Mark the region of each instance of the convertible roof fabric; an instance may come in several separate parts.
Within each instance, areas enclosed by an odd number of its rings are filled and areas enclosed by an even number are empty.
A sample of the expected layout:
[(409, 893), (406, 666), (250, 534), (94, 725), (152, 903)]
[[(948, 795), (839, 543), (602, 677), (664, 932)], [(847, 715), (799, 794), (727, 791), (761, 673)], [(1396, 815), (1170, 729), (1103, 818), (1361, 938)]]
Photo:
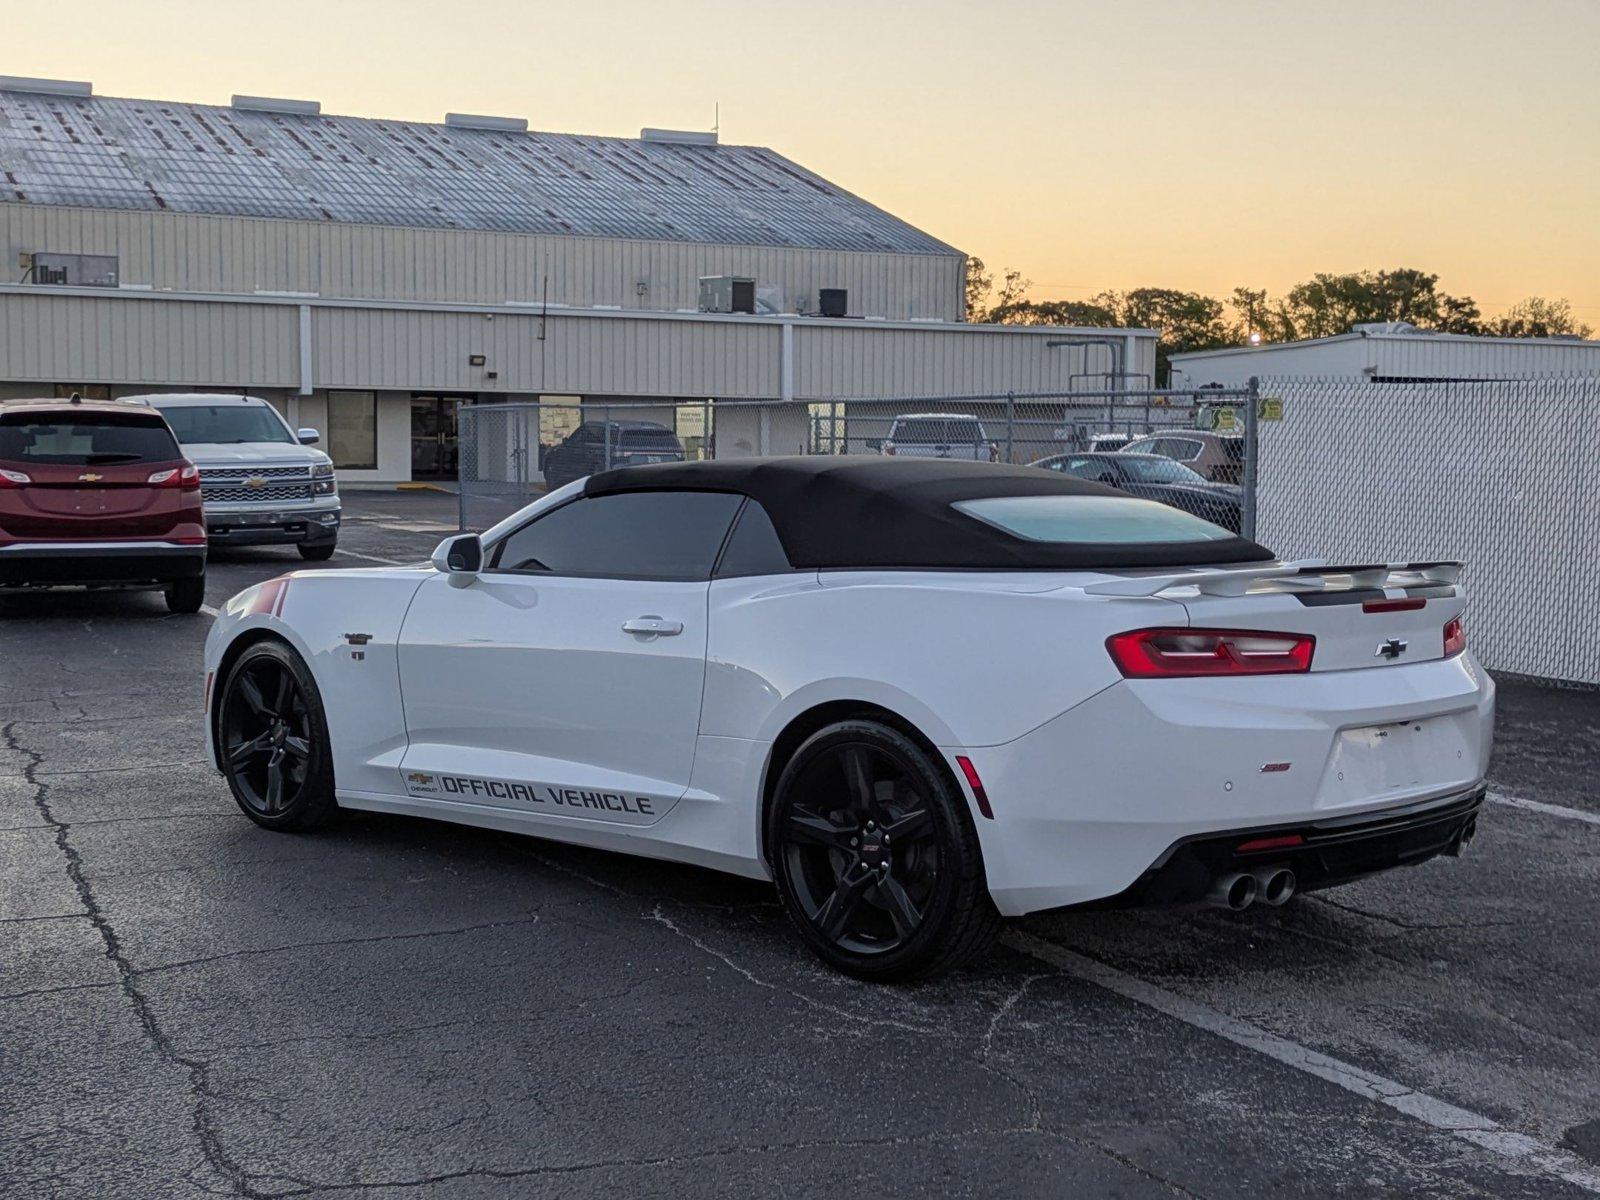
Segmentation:
[(610, 470), (587, 478), (586, 496), (661, 490), (741, 493), (760, 503), (768, 513), (791, 564), (798, 568), (1070, 569), (1207, 565), (1272, 559), (1271, 551), (1243, 538), (1197, 542), (1128, 544), (1042, 543), (1015, 536), (951, 507), (958, 501), (1004, 497), (1051, 495), (1126, 496), (1109, 487), (1035, 468), (961, 461), (865, 456), (811, 456), (660, 464)]

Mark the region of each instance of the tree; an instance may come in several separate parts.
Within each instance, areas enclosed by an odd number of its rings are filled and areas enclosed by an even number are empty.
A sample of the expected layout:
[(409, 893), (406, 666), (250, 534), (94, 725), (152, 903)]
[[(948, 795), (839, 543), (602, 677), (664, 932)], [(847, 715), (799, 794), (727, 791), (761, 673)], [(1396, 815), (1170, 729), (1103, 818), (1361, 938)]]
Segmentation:
[(974, 256), (968, 256), (966, 264), (965, 293), (965, 319), (970, 322), (986, 321), (987, 299), (993, 284), (993, 276), (987, 269), (983, 260)]
[(1119, 322), (1115, 312), (1093, 301), (1040, 301), (1018, 300), (1007, 304), (998, 304), (988, 312), (986, 320), (995, 323), (1026, 325), (1055, 325), (1101, 327), (1115, 327)]
[(1341, 274), (1317, 273), (1311, 280), (1294, 286), (1272, 310), (1274, 340), (1327, 337), (1348, 332), (1354, 324), (1374, 322), (1407, 322), (1420, 328), (1437, 329), (1448, 326), (1450, 332), (1476, 332), (1478, 309), (1471, 297), (1455, 297), (1437, 290), (1438, 275), (1410, 268), (1387, 271), (1364, 271)]
[(1592, 327), (1578, 322), (1573, 316), (1570, 303), (1566, 299), (1548, 300), (1538, 297), (1530, 297), (1509, 308), (1502, 316), (1484, 324), (1482, 331), (1489, 336), (1504, 337), (1547, 337), (1569, 335), (1587, 338), (1594, 334)]

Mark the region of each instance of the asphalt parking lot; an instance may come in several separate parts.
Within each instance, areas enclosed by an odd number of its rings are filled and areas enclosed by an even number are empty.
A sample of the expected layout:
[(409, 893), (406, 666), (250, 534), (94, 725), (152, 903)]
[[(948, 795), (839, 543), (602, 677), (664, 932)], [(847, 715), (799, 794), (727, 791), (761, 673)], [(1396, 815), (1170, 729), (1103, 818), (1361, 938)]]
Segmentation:
[[(1468, 854), (1264, 910), (1076, 914), (1021, 922), (982, 967), (913, 988), (870, 987), (825, 971), (789, 933), (769, 888), (703, 871), (404, 818), (352, 814), (320, 835), (268, 835), (240, 815), (202, 750), (200, 653), (210, 618), (167, 615), (158, 595), (53, 594), (0, 600), (0, 1194), (30, 1197), (656, 1195), (1279, 1195), (1574, 1196), (1600, 1194), (1600, 695), (1504, 685), (1491, 799)], [(350, 493), (339, 568), (421, 559), (454, 523), (454, 500), (433, 494)], [(207, 604), (302, 563), (291, 549), (215, 554)]]

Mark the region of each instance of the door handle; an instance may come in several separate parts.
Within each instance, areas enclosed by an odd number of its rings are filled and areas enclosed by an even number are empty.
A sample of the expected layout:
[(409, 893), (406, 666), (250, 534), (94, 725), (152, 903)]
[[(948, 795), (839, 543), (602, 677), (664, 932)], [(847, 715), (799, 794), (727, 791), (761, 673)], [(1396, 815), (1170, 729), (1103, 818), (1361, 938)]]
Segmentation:
[(674, 636), (682, 633), (684, 627), (681, 621), (667, 620), (655, 615), (648, 615), (634, 618), (623, 623), (622, 630), (630, 634), (665, 636)]

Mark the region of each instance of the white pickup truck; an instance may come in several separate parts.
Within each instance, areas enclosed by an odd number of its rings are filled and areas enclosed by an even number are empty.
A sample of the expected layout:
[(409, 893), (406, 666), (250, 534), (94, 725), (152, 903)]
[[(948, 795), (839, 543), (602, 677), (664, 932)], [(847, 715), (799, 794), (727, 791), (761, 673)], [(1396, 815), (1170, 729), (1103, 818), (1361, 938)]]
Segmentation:
[(151, 394), (124, 399), (142, 402), (159, 410), (175, 434), (184, 454), (200, 471), (204, 513), (210, 545), (294, 544), (306, 560), (326, 560), (334, 554), (342, 514), (331, 458), (311, 445), (320, 439), (317, 429), (292, 430), (271, 404), (261, 398), (240, 394)]
[(882, 455), (908, 457), (927, 457), (979, 461), (998, 461), (999, 445), (989, 439), (983, 426), (976, 416), (964, 414), (933, 414), (903, 414), (896, 417), (880, 448)]

